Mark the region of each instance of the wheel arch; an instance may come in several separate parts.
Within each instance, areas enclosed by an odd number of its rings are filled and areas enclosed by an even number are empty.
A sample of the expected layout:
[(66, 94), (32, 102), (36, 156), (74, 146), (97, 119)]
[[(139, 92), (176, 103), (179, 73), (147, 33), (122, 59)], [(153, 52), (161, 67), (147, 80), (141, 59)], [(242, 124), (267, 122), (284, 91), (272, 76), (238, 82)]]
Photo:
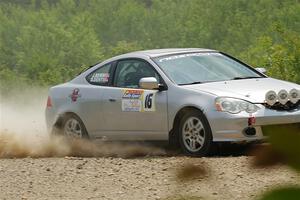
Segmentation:
[(68, 116), (70, 115), (74, 115), (80, 119), (82, 122), (82, 120), (79, 115), (78, 115), (75, 113), (70, 111), (66, 111), (66, 112), (59, 114), (59, 115), (56, 120), (53, 126), (53, 127), (58, 128), (62, 128), (64, 119)]

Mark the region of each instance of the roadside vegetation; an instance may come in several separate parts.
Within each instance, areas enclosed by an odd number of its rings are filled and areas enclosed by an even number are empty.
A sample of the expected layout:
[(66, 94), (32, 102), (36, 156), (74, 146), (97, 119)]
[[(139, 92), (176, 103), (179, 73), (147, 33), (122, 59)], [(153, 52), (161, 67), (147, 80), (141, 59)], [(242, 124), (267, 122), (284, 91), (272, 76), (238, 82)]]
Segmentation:
[(300, 5), (299, 0), (271, 0), (235, 1), (227, 0), (223, 1), (215, 0), (210, 1), (202, 0), (91, 0), (1, 0), (0, 5), (0, 70), (1, 90), (5, 95), (12, 87), (30, 85), (49, 86), (67, 81), (73, 77), (84, 68), (94, 64), (112, 56), (131, 51), (145, 49), (181, 47), (199, 47), (217, 49), (228, 53), (241, 59), (255, 67), (267, 67), (270, 76), (300, 83)]

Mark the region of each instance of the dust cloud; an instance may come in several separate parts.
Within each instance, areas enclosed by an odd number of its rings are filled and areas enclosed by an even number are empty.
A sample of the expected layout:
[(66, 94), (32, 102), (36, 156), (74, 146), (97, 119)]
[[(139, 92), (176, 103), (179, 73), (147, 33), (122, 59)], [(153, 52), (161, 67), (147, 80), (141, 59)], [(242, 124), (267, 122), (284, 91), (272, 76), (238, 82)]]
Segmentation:
[(67, 138), (60, 136), (51, 136), (47, 133), (44, 114), (45, 112), (48, 90), (44, 88), (31, 88), (25, 91), (17, 90), (5, 96), (3, 95), (0, 96), (0, 158), (18, 158), (31, 157), (35, 158), (46, 157), (115, 157), (128, 158), (163, 155), (166, 153), (161, 149), (156, 147), (138, 144), (134, 144), (99, 142), (96, 143), (91, 141)]
[(0, 99), (0, 131), (3, 132), (3, 131), (12, 133), (16, 134), (27, 135), (31, 134), (46, 135), (46, 127), (44, 113), (46, 106), (47, 94), (48, 90), (44, 88), (32, 88), (24, 91), (19, 89), (12, 91), (8, 94), (1, 94)]
[(176, 177), (178, 181), (189, 181), (201, 178), (204, 178), (208, 176), (209, 174), (209, 168), (205, 165), (207, 164), (203, 162), (196, 164), (197, 163), (193, 163), (189, 162), (191, 163), (184, 163), (184, 165), (177, 169), (177, 172)]

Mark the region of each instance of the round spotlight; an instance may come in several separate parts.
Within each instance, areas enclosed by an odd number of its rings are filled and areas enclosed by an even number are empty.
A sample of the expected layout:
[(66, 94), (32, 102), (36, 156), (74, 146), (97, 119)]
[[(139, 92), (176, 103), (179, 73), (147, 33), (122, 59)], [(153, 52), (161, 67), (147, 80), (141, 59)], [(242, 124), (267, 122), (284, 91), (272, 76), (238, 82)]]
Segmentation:
[(291, 102), (295, 104), (296, 103), (300, 100), (300, 91), (296, 89), (292, 89), (289, 93), (289, 98)]
[(287, 91), (285, 90), (280, 90), (278, 94), (278, 99), (280, 103), (284, 105), (285, 104), (287, 103), (289, 99), (289, 95)]
[(267, 104), (271, 106), (275, 104), (278, 98), (276, 92), (274, 91), (270, 91), (266, 93), (265, 100)]

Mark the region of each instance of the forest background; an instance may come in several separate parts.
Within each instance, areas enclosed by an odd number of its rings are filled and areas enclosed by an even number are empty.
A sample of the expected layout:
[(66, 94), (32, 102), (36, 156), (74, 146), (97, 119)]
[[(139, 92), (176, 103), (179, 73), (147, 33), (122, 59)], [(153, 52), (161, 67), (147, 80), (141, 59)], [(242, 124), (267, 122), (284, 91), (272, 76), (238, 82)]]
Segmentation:
[(216, 49), (230, 54), (255, 67), (266, 67), (269, 76), (295, 82), (300, 84), (300, 0), (294, 0), (193, 0), (0, 0), (0, 89), (2, 94), (6, 94), (15, 87), (24, 88), (31, 85), (45, 87), (68, 81), (83, 69), (110, 57), (127, 52), (146, 49), (184, 47), (195, 47)]

